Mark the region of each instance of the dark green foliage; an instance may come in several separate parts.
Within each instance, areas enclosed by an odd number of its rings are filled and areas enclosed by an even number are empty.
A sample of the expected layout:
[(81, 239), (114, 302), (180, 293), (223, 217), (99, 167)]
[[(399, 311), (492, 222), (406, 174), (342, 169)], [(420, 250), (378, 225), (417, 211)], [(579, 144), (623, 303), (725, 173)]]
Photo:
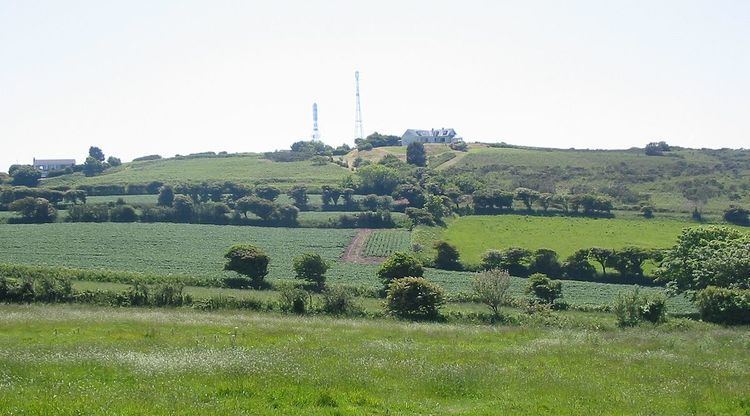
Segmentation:
[(526, 188), (516, 188), (514, 199), (521, 201), (523, 203), (527, 210), (531, 211), (533, 203), (539, 198), (541, 194), (534, 190)]
[(541, 248), (534, 252), (529, 267), (530, 273), (540, 273), (552, 277), (560, 277), (562, 273), (562, 267), (558, 259), (558, 254), (553, 250)]
[(307, 188), (304, 186), (294, 186), (288, 193), (289, 197), (294, 200), (294, 204), (298, 209), (303, 210), (307, 208), (308, 203), (308, 199)]
[(359, 150), (371, 150), (375, 147), (396, 146), (400, 145), (400, 137), (391, 135), (385, 135), (375, 132), (363, 139), (358, 139), (354, 141), (356, 145)]
[(296, 257), (293, 262), (293, 268), (298, 279), (304, 280), (312, 284), (316, 290), (322, 290), (325, 286), (325, 274), (329, 268), (329, 266), (325, 260), (317, 253), (305, 253), (300, 256)]
[(504, 210), (511, 209), (513, 202), (514, 194), (512, 193), (496, 189), (481, 189), (474, 192), (472, 196), (474, 207), (477, 213), (493, 213)]
[(366, 166), (358, 169), (357, 174), (360, 180), (360, 191), (365, 194), (372, 193), (379, 195), (388, 195), (392, 194), (401, 181), (401, 176), (396, 169), (381, 165), (376, 164)]
[(357, 304), (353, 292), (347, 288), (336, 286), (327, 288), (323, 293), (322, 296), (323, 303), (321, 309), (325, 313), (337, 316), (350, 316), (362, 314), (362, 308)]
[(84, 175), (88, 177), (94, 176), (100, 174), (104, 169), (104, 164), (99, 160), (90, 156), (86, 158), (84, 163), (83, 170)]
[(105, 222), (109, 221), (109, 207), (105, 204), (86, 204), (82, 205), (78, 205), (68, 208), (66, 221), (71, 222)]
[(299, 209), (292, 205), (284, 205), (280, 206), (275, 206), (272, 214), (271, 219), (274, 223), (280, 226), (291, 227), (296, 227), (298, 224), (298, 219)]
[(406, 159), (407, 163), (413, 165), (417, 166), (422, 167), (426, 166), (427, 162), (427, 157), (425, 149), (424, 144), (420, 142), (411, 142), (407, 147)]
[(309, 297), (307, 292), (299, 288), (290, 286), (281, 287), (279, 301), (281, 309), (285, 311), (301, 315), (307, 312)]
[(658, 323), (664, 321), (666, 314), (666, 298), (661, 294), (642, 294), (637, 286), (630, 291), (618, 295), (613, 304), (612, 308), (617, 320), (619, 326), (634, 326), (643, 321), (654, 323)]
[(710, 286), (697, 292), (695, 300), (703, 320), (717, 323), (739, 325), (746, 325), (750, 324), (750, 290), (746, 289), (732, 289)]
[(664, 258), (656, 274), (658, 281), (667, 282), (679, 291), (704, 289), (709, 286), (726, 287), (732, 287), (746, 289), (750, 288), (750, 236), (737, 230), (726, 227), (711, 226), (685, 229), (679, 238), (677, 244), (665, 254)]
[(388, 288), (386, 300), (386, 311), (399, 318), (417, 320), (433, 320), (439, 317), (439, 311), (445, 302), (443, 289), (438, 286), (420, 277), (406, 277), (399, 278), (391, 282)]
[(267, 186), (259, 186), (255, 188), (255, 195), (259, 197), (270, 201), (274, 201), (281, 193), (280, 189), (274, 186), (270, 186), (266, 185)]
[(389, 286), (391, 282), (395, 279), (406, 277), (421, 277), (424, 273), (423, 267), (420, 261), (415, 257), (403, 252), (397, 252), (390, 256), (386, 261), (382, 263), (377, 273), (378, 277), (383, 283), (385, 287)]
[(51, 276), (47, 275), (39, 276), (25, 276), (21, 279), (14, 279), (5, 277), (0, 274), (0, 302), (8, 302), (21, 303), (34, 302), (55, 303), (72, 301), (73, 296), (73, 292), (70, 278), (65, 277)]
[(456, 247), (444, 241), (436, 241), (433, 246), (436, 251), (436, 254), (434, 259), (435, 267), (440, 269), (451, 270), (461, 270), (462, 266), (459, 260), (459, 253)]
[(435, 220), (433, 216), (427, 211), (423, 209), (410, 207), (405, 210), (405, 213), (412, 223), (412, 226), (422, 225), (435, 226)]
[(10, 170), (10, 174), (12, 178), (11, 184), (15, 186), (22, 186), (35, 187), (37, 186), (42, 175), (40, 171), (32, 166), (17, 166), (16, 164), (15, 168)]
[(128, 205), (118, 205), (110, 210), (110, 220), (113, 222), (134, 222), (138, 220), (138, 216), (135, 210), (132, 206)]
[(235, 289), (244, 289), (249, 288), (253, 286), (253, 280), (247, 277), (241, 276), (228, 276), (221, 279), (225, 287)]
[(86, 204), (87, 195), (85, 191), (81, 190), (69, 190), (64, 192), (63, 199), (65, 202), (72, 204), (82, 203)]
[(653, 207), (648, 205), (643, 205), (640, 210), (644, 218), (650, 219), (654, 217), (654, 209)]
[(174, 215), (174, 220), (177, 222), (188, 223), (192, 221), (193, 217), (194, 204), (192, 199), (185, 195), (180, 195), (175, 196), (173, 203)]
[(249, 212), (254, 214), (263, 220), (266, 221), (270, 219), (274, 211), (274, 203), (266, 199), (254, 196), (247, 196), (242, 198), (241, 198), (235, 202), (235, 207), (237, 211), (245, 215)]
[(104, 162), (105, 158), (105, 156), (103, 152), (100, 148), (95, 146), (91, 146), (88, 152), (89, 156), (87, 157), (90, 157), (100, 162)]
[(321, 199), (324, 206), (337, 206), (340, 198), (342, 194), (342, 190), (337, 187), (327, 186), (323, 186), (322, 189)]
[(45, 198), (38, 198), (28, 197), (13, 202), (10, 207), (10, 209), (19, 213), (24, 222), (35, 223), (43, 223), (54, 222), (57, 217), (57, 211)]
[(450, 213), (449, 201), (446, 201), (447, 198), (439, 195), (430, 195), (426, 197), (426, 201), (424, 205), (424, 209), (432, 215), (436, 222), (441, 223), (444, 217)]
[(556, 300), (562, 296), (562, 283), (559, 281), (550, 279), (550, 278), (542, 274), (536, 273), (529, 277), (527, 287), (526, 285), (525, 293), (533, 295), (537, 299), (548, 304), (553, 304)]
[(110, 156), (107, 160), (107, 164), (111, 166), (112, 167), (116, 167), (121, 165), (122, 164), (121, 159), (113, 156)]
[(528, 264), (531, 258), (531, 252), (526, 249), (518, 247), (511, 247), (503, 251), (489, 250), (482, 255), (482, 268), (485, 270), (498, 269), (508, 271), (512, 276), (525, 277), (529, 274)]
[(607, 264), (612, 266), (614, 268), (623, 276), (643, 277), (643, 265), (645, 261), (655, 257), (655, 253), (651, 250), (644, 249), (637, 247), (627, 247), (613, 252), (613, 254), (608, 260)]
[(227, 214), (231, 212), (231, 210), (227, 204), (220, 202), (207, 202), (205, 203), (199, 204), (194, 207), (194, 218), (195, 222), (205, 224), (226, 224), (228, 220)]
[(724, 220), (730, 223), (738, 225), (746, 226), (750, 225), (750, 212), (746, 209), (736, 206), (732, 206), (724, 211)]
[(254, 285), (258, 286), (262, 283), (263, 279), (268, 273), (268, 266), (270, 259), (268, 255), (262, 250), (255, 246), (247, 244), (240, 244), (231, 247), (224, 257), (228, 260), (223, 269), (237, 272), (252, 279)]
[(168, 185), (163, 185), (159, 190), (158, 201), (158, 205), (161, 206), (171, 207), (173, 204), (175, 196), (174, 191), (172, 187)]
[(562, 266), (562, 271), (565, 276), (572, 279), (591, 280), (596, 274), (596, 269), (588, 262), (589, 253), (589, 249), (582, 249), (577, 251), (566, 259)]
[(425, 202), (425, 198), (424, 191), (418, 186), (410, 184), (402, 184), (397, 187), (392, 196), (396, 199), (404, 199), (408, 200), (411, 207), (422, 208)]
[(452, 142), (449, 146), (452, 150), (464, 152), (468, 151), (468, 145), (463, 141), (459, 140), (459, 141)]
[(589, 257), (597, 262), (601, 265), (603, 274), (605, 276), (607, 275), (606, 268), (611, 262), (615, 254), (614, 250), (610, 249), (596, 247), (589, 250)]
[(652, 142), (646, 145), (644, 149), (645, 154), (649, 156), (661, 156), (664, 152), (668, 152), (672, 149), (664, 140), (659, 142)]

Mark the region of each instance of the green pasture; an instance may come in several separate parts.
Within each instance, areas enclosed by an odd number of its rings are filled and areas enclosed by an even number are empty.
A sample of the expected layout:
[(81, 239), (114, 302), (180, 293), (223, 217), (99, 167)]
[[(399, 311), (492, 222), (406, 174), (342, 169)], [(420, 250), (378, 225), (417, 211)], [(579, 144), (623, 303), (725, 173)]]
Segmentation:
[(180, 309), (101, 308), (46, 305), (0, 306), (0, 363), (2, 382), (0, 401), (5, 414), (81, 415), (88, 414), (210, 415), (219, 414), (391, 415), (395, 414), (514, 415), (646, 414), (675, 415), (697, 414), (746, 415), (750, 409), (750, 337), (746, 328), (733, 329), (679, 320), (668, 328), (643, 327), (627, 330), (613, 330), (613, 318), (603, 315), (595, 319), (605, 330), (528, 326), (516, 327), (402, 323), (394, 321), (285, 316), (228, 311), (211, 313)]

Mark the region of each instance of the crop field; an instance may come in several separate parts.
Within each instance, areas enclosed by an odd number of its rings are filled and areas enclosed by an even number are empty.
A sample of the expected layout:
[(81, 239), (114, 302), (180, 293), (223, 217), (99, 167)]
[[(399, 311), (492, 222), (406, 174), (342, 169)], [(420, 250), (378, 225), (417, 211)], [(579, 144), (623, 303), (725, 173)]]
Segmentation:
[(182, 310), (83, 308), (68, 306), (5, 306), (0, 306), (0, 364), (3, 380), (0, 401), (7, 414), (41, 414), (74, 415), (82, 412), (173, 415), (220, 414), (479, 414), (647, 414), (657, 409), (660, 415), (708, 414), (743, 415), (749, 412), (750, 372), (750, 338), (747, 331), (689, 322), (671, 331), (640, 328), (625, 331), (528, 327), (521, 328), (435, 324), (413, 324), (382, 320), (341, 320), (311, 317), (289, 317), (238, 312), (212, 313)]
[(296, 184), (305, 184), (313, 186), (336, 184), (350, 172), (346, 169), (331, 163), (320, 167), (309, 161), (297, 162), (273, 162), (255, 154), (218, 158), (166, 159), (159, 160), (132, 162), (107, 171), (102, 175), (86, 177), (79, 173), (47, 179), (43, 182), (44, 187), (110, 184), (146, 184), (153, 181), (159, 181), (170, 184), (232, 181), (252, 185), (262, 183), (269, 183), (286, 188)]
[(561, 217), (548, 217), (513, 215), (499, 216), (468, 216), (449, 221), (448, 227), (443, 229), (422, 227), (415, 231), (415, 240), (429, 250), (434, 240), (443, 239), (457, 246), (463, 260), (470, 264), (479, 264), (482, 254), (489, 249), (502, 249), (515, 246), (531, 249), (548, 248), (556, 251), (563, 259), (579, 249), (593, 247), (620, 248), (631, 245), (646, 248), (667, 248), (673, 245), (684, 228), (696, 226), (695, 222), (661, 219), (600, 219)]
[[(220, 278), (228, 274), (222, 270), (224, 252), (234, 243), (252, 243), (263, 247), (271, 257), (269, 280), (293, 279), (292, 258), (304, 252), (317, 252), (333, 265), (327, 274), (328, 282), (375, 289), (381, 285), (376, 276), (377, 265), (345, 263), (338, 260), (355, 234), (356, 230), (317, 229), (295, 229), (178, 224), (57, 223), (40, 225), (3, 225), (0, 229), (0, 263), (60, 266), (77, 269), (99, 269), (148, 273), (160, 276), (189, 276), (205, 278)], [(563, 281), (563, 295), (569, 304), (597, 306), (609, 305), (617, 294), (627, 289), (624, 285), (591, 282)], [(469, 291), (473, 273), (427, 269), (426, 277), (442, 286), (450, 294)], [(683, 296), (669, 299), (669, 312), (674, 313), (692, 313), (694, 309)], [(511, 293), (522, 298), (525, 279), (512, 278)], [(656, 287), (644, 290), (661, 290)]]
[(366, 240), (363, 254), (368, 257), (387, 257), (396, 252), (405, 251), (409, 251), (411, 244), (411, 232), (400, 230), (378, 230), (369, 235), (368, 239)]

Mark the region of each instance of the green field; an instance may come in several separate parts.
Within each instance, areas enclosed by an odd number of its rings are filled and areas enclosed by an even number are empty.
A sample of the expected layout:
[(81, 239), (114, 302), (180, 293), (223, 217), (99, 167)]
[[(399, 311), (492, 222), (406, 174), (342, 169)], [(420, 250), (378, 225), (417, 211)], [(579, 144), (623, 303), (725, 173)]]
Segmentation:
[[(39, 225), (2, 225), (0, 229), (0, 263), (58, 266), (79, 269), (100, 269), (154, 274), (160, 276), (188, 276), (213, 279), (221, 278), (231, 273), (222, 271), (224, 252), (234, 243), (252, 243), (263, 247), (272, 258), (268, 278), (273, 281), (293, 279), (292, 258), (304, 252), (316, 252), (331, 263), (332, 267), (327, 274), (328, 282), (372, 289), (382, 287), (376, 276), (378, 265), (345, 263), (338, 260), (355, 233), (355, 230), (319, 229), (297, 229), (180, 224), (56, 223)], [(593, 282), (564, 281), (563, 290), (566, 301), (573, 305), (588, 306), (609, 305), (617, 294), (628, 289), (628, 286)], [(450, 294), (470, 291), (472, 273), (427, 269), (426, 277), (442, 286)], [(684, 297), (669, 299), (669, 312), (674, 313), (691, 313), (695, 310)], [(511, 291), (515, 297), (523, 297), (524, 279), (513, 277)]]
[(631, 245), (646, 248), (667, 248), (673, 245), (683, 229), (697, 224), (693, 222), (661, 219), (646, 220), (642, 219), (603, 219), (509, 215), (500, 216), (474, 216), (460, 217), (449, 221), (447, 228), (421, 227), (415, 232), (414, 240), (429, 250), (435, 240), (443, 239), (458, 247), (462, 260), (470, 264), (479, 264), (482, 254), (489, 249), (503, 249), (514, 246), (530, 249), (548, 248), (556, 251), (563, 259), (579, 249), (595, 247), (618, 248)]
[(411, 232), (400, 230), (379, 230), (373, 232), (368, 238), (365, 243), (364, 251), (364, 255), (370, 257), (387, 257), (396, 252), (403, 252), (410, 251), (411, 241)]
[[(87, 308), (48, 306), (0, 306), (0, 365), (3, 380), (0, 399), (5, 414), (153, 414), (157, 415), (252, 414), (358, 415), (389, 414), (523, 415), (638, 414), (681, 415), (692, 414), (746, 415), (750, 410), (750, 338), (748, 331), (687, 322), (668, 330), (644, 327), (630, 330), (563, 329), (526, 326), (521, 328), (435, 324), (412, 324), (381, 320), (341, 320), (311, 317), (289, 317), (238, 312), (214, 313), (179, 310)], [(598, 318), (604, 328), (612, 328), (611, 318)]]
[(147, 184), (153, 181), (159, 181), (170, 184), (194, 184), (204, 182), (222, 182), (229, 181), (251, 185), (260, 184), (275, 184), (286, 189), (295, 184), (306, 184), (313, 187), (324, 185), (338, 184), (350, 171), (334, 164), (319, 166), (313, 165), (311, 161), (281, 163), (263, 159), (261, 155), (248, 154), (219, 158), (167, 159), (126, 163), (119, 167), (108, 170), (100, 176), (86, 177), (79, 173), (44, 180), (42, 185), (50, 187), (59, 186), (67, 186), (113, 184)]

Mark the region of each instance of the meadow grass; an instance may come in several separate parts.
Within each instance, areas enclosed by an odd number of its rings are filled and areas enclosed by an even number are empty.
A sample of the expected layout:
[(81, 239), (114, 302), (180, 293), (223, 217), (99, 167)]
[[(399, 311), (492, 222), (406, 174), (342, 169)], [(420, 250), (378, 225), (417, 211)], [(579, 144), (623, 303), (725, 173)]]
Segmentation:
[(480, 263), (482, 254), (491, 249), (503, 249), (516, 246), (533, 250), (544, 248), (555, 250), (562, 259), (579, 249), (592, 247), (619, 248), (627, 246), (635, 246), (645, 248), (668, 248), (675, 244), (678, 237), (684, 228), (698, 226), (695, 222), (667, 219), (620, 218), (606, 219), (599, 219), (575, 217), (554, 217), (511, 215), (497, 216), (467, 216), (448, 220), (446, 228), (432, 227), (419, 227), (414, 233), (414, 241), (423, 245), (429, 254), (433, 241), (444, 240), (458, 247), (462, 260), (468, 264), (476, 265)]
[(750, 408), (750, 335), (746, 328), (729, 329), (690, 321), (667, 327), (644, 326), (628, 330), (605, 330), (406, 323), (396, 321), (284, 316), (241, 312), (202, 312), (178, 309), (99, 308), (37, 305), (33, 306), (0, 306), (0, 402), (6, 414), (153, 414), (157, 415), (250, 414), (362, 415), (385, 414), (525, 415), (636, 414), (682, 415), (689, 414), (746, 415)]
[(275, 184), (286, 189), (296, 184), (305, 184), (317, 187), (324, 185), (336, 184), (350, 172), (346, 169), (334, 164), (316, 165), (309, 161), (293, 162), (273, 162), (263, 158), (259, 153), (217, 158), (167, 159), (149, 161), (143, 161), (126, 163), (119, 167), (108, 170), (101, 175), (86, 177), (80, 173), (43, 180), (43, 187), (113, 184), (146, 184), (156, 180), (170, 184), (193, 184), (205, 182), (222, 182), (229, 181), (251, 185), (263, 183)]

